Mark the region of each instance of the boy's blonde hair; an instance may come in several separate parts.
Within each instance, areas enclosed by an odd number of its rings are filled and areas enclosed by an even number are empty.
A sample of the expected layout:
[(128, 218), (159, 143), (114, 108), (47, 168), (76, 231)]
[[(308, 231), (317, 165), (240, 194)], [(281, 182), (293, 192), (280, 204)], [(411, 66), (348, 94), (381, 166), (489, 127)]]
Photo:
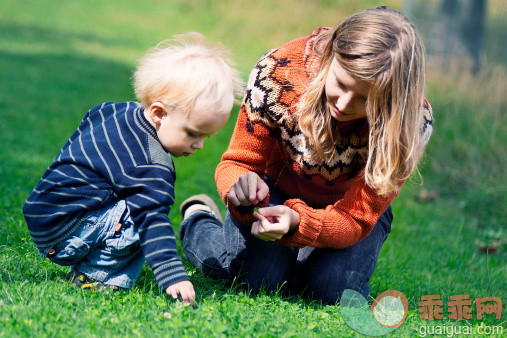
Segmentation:
[(162, 102), (168, 109), (181, 109), (189, 113), (192, 109), (197, 98), (203, 99), (214, 112), (230, 112), (235, 101), (242, 94), (243, 84), (238, 72), (229, 56), (230, 52), (221, 43), (209, 43), (201, 33), (192, 32), (181, 35), (177, 35), (172, 39), (162, 41), (139, 60), (137, 69), (134, 74), (134, 87), (135, 93), (142, 106), (146, 108), (157, 101)]
[(369, 141), (368, 156), (364, 174), (366, 183), (380, 195), (386, 196), (399, 189), (400, 184), (413, 171), (417, 169), (417, 164), (422, 155), (425, 143), (422, 137), (421, 125), (425, 83), (425, 56), (423, 43), (414, 25), (398, 12), (382, 7), (361, 11), (349, 17), (333, 29), (322, 34), (316, 44), (317, 48), (324, 44), (319, 71), (300, 100), (298, 110), (300, 115), (299, 126), (313, 148), (311, 156), (314, 160), (328, 161), (335, 156), (335, 137), (337, 130), (337, 122), (331, 116), (326, 105), (325, 84), (327, 74), (334, 57), (353, 78), (372, 84), (367, 100), (366, 114), (369, 125)]

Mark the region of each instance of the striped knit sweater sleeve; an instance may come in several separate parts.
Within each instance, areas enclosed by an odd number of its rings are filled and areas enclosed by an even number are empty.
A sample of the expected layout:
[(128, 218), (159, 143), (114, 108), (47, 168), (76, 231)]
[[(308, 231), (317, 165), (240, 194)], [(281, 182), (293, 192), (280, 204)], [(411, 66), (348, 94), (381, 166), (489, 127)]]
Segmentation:
[(46, 171), (26, 201), (23, 212), (32, 238), (42, 254), (62, 240), (79, 227), (83, 214), (110, 204), (120, 199), (125, 199), (134, 223), (139, 232), (141, 248), (149, 265), (153, 270), (159, 286), (164, 290), (169, 286), (177, 282), (189, 279), (177, 254), (175, 237), (168, 215), (171, 206), (174, 202), (174, 188), (175, 174), (173, 162), (169, 154), (165, 152), (157, 138), (155, 130), (145, 119), (142, 108), (135, 102), (105, 103), (90, 110), (83, 119), (80, 125), (64, 146), (55, 160)]
[[(239, 177), (249, 171), (255, 171), (261, 178), (266, 175), (275, 181), (275, 187), (289, 198), (284, 204), (300, 214), (300, 223), (297, 231), (279, 240), (281, 244), (299, 247), (308, 246), (328, 248), (344, 248), (352, 245), (367, 236), (379, 218), (398, 194), (394, 193), (385, 198), (379, 195), (365, 183), (364, 177), (361, 173), (365, 166), (368, 151), (368, 128), (366, 119), (361, 119), (341, 129), (337, 137), (336, 156), (330, 163), (315, 163), (309, 155), (311, 150), (298, 125), (296, 110), (298, 101), (318, 67), (318, 60), (313, 47), (316, 37), (327, 28), (316, 29), (310, 36), (297, 39), (265, 54), (251, 72), (246, 91), (230, 143), (215, 173), (218, 191), (233, 217), (248, 225), (253, 222), (252, 208), (236, 207), (228, 202), (227, 194)], [(421, 123), (421, 131), (426, 142), (431, 134), (432, 122), (431, 106), (425, 102), (423, 109), (425, 118)], [(260, 205), (268, 205), (269, 195)]]

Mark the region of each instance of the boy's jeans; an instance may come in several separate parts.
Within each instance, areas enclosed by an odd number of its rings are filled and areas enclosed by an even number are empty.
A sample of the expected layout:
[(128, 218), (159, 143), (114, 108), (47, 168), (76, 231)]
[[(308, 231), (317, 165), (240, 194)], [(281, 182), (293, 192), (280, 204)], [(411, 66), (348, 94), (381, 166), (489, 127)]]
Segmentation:
[[(57, 264), (65, 266), (72, 266), (89, 277), (108, 285), (113, 285), (128, 289), (132, 287), (137, 279), (144, 262), (144, 256), (141, 251), (138, 232), (133, 223), (124, 199), (116, 203), (86, 214), (81, 226), (65, 240), (57, 244), (53, 248), (54, 252), (48, 256), (51, 261)], [(122, 223), (121, 228), (117, 229), (118, 223)]]
[[(369, 280), (374, 271), (380, 250), (391, 229), (393, 217), (390, 206), (380, 218), (368, 236), (352, 246), (344, 249), (323, 249), (307, 247), (301, 249), (281, 245), (277, 242), (265, 242), (251, 235), (249, 227), (232, 218), (228, 211), (223, 225), (213, 216), (205, 212), (197, 212), (191, 215), (180, 225), (180, 238), (186, 257), (203, 273), (213, 277), (234, 280), (245, 283), (256, 292), (262, 287), (269, 291), (287, 290), (300, 294), (305, 294), (326, 303), (335, 304), (345, 289), (353, 289), (367, 297), (370, 291)], [(273, 186), (268, 178), (267, 181), (270, 191), (270, 205), (281, 205), (286, 199)]]

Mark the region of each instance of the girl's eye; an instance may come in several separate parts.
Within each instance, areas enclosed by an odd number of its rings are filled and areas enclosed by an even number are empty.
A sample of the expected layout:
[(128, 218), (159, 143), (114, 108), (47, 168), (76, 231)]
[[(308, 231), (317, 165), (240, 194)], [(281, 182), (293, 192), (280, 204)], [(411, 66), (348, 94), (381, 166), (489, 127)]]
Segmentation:
[(199, 138), (199, 136), (189, 131), (187, 131), (187, 135), (192, 138)]

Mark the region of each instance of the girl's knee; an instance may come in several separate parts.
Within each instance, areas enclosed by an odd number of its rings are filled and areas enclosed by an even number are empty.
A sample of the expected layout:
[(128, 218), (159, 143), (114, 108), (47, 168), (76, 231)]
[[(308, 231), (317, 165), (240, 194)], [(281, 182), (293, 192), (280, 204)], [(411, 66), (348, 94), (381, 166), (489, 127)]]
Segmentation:
[(269, 292), (276, 292), (280, 290), (285, 289), (289, 281), (290, 275), (285, 273), (282, 271), (274, 273), (273, 272), (266, 274), (260, 274), (254, 271), (250, 271), (245, 273), (239, 273), (237, 280), (242, 283), (255, 293), (257, 293), (262, 290)]
[(231, 274), (231, 278), (247, 285), (249, 289), (256, 293), (262, 290), (270, 292), (275, 292), (285, 287), (289, 282), (294, 273), (296, 258), (288, 252), (284, 254), (279, 252), (258, 257), (254, 257), (255, 255), (248, 257), (247, 253), (244, 251), (231, 261), (230, 270)]
[(367, 298), (370, 290), (368, 277), (364, 275), (364, 273), (360, 271), (348, 270), (350, 271), (345, 271), (341, 274), (323, 274), (308, 281), (305, 293), (314, 299), (319, 300), (327, 304), (335, 304), (340, 300), (341, 296), (346, 289), (355, 290)]

